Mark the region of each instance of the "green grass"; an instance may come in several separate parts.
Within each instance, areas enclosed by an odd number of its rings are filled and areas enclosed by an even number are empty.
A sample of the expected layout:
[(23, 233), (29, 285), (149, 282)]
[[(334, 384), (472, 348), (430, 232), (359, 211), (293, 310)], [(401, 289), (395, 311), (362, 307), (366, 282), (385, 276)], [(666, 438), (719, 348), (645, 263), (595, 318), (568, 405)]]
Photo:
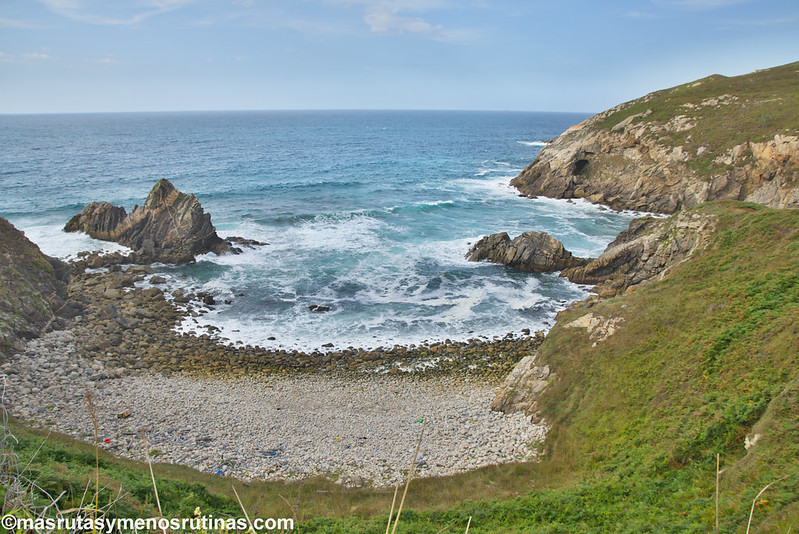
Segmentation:
[[(684, 132), (660, 132), (659, 141), (666, 146), (682, 146), (695, 155), (700, 146), (706, 148), (707, 152), (690, 160), (690, 168), (703, 177), (722, 168), (712, 160), (734, 146), (750, 141), (762, 142), (772, 138), (777, 134), (799, 135), (799, 62), (734, 77), (712, 76), (693, 82), (656, 92), (647, 97), (629, 102), (616, 111), (606, 115), (595, 127), (609, 129), (631, 116), (652, 111), (648, 115), (633, 119), (633, 124), (665, 124), (674, 117), (682, 115), (696, 120), (696, 126)], [(706, 100), (729, 94), (737, 98), (724, 105), (689, 108), (684, 104), (698, 105)]]
[[(799, 213), (734, 202), (718, 202), (694, 209), (719, 216), (719, 231), (710, 248), (692, 260), (675, 267), (667, 279), (585, 309), (565, 311), (541, 347), (540, 358), (551, 366), (557, 377), (540, 399), (540, 407), (552, 426), (541, 463), (493, 467), (457, 476), (413, 481), (398, 532), (411, 533), (463, 532), (470, 516), (472, 533), (571, 532), (706, 532), (713, 531), (716, 454), (721, 455), (720, 532), (744, 532), (753, 500), (762, 487), (789, 474), (758, 498), (753, 517), (753, 532), (786, 532), (799, 526)], [(348, 490), (318, 478), (302, 484), (253, 483), (248, 487), (236, 486), (249, 512), (265, 517), (291, 517), (298, 501), (301, 533), (384, 532), (393, 491), (368, 489)], [(189, 514), (196, 508), (239, 516), (230, 488), (231, 480), (202, 474), (187, 468), (154, 464), (165, 514)], [(40, 481), (56, 491), (65, 489), (74, 500), (93, 476), (94, 454), (92, 446), (52, 437), (33, 464)], [(101, 455), (102, 482), (129, 492), (118, 513), (153, 513), (152, 490), (146, 465)], [(621, 328), (596, 346), (578, 329), (561, 326), (588, 312), (605, 317), (624, 317)], [(29, 457), (42, 440), (41, 434), (16, 426), (12, 429), (20, 436), (20, 457)], [(760, 433), (758, 443), (747, 451), (743, 440)]]

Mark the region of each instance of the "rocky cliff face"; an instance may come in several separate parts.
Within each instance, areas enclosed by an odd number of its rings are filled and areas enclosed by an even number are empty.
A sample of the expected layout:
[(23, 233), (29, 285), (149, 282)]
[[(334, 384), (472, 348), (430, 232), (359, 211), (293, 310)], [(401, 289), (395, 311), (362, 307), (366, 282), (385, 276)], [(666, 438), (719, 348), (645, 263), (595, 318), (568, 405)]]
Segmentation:
[(79, 312), (79, 306), (67, 299), (67, 285), (70, 279), (71, 269), (67, 264), (45, 255), (18, 230), (5, 219), (0, 218), (0, 353), (6, 353), (17, 348), (20, 341), (37, 337), (45, 332), (65, 326), (65, 318), (71, 318)]
[(712, 214), (685, 211), (668, 218), (657, 218), (647, 217), (633, 220), (627, 229), (618, 235), (599, 257), (577, 267), (564, 269), (561, 274), (576, 283), (595, 285), (593, 291), (601, 297), (611, 297), (643, 284), (664, 278), (674, 266), (688, 259), (711, 244), (718, 217)]
[(727, 199), (751, 201), (777, 208), (799, 208), (799, 132), (797, 125), (799, 103), (795, 90), (799, 85), (799, 63), (735, 78), (714, 76), (689, 84), (651, 94), (596, 115), (571, 128), (542, 149), (535, 161), (511, 182), (523, 195), (559, 198), (583, 198), (617, 208), (670, 213), (711, 200)]
[(169, 181), (162, 179), (155, 184), (142, 207), (137, 206), (129, 215), (123, 207), (116, 207), (106, 202), (94, 202), (88, 205), (65, 225), (66, 232), (85, 232), (93, 238), (116, 242), (134, 249), (135, 261), (142, 263), (157, 261), (168, 263), (185, 263), (193, 261), (196, 255), (211, 252), (220, 253), (231, 250), (230, 246), (217, 235), (209, 214), (206, 214), (195, 196), (178, 191)]
[(561, 242), (544, 232), (529, 231), (522, 234), (511, 240), (507, 233), (492, 234), (479, 240), (469, 251), (466, 256), (469, 261), (479, 261), (484, 260), (505, 265), (521, 271), (532, 272), (554, 272), (569, 268), (574, 268), (585, 264), (588, 260), (574, 256), (566, 250)]

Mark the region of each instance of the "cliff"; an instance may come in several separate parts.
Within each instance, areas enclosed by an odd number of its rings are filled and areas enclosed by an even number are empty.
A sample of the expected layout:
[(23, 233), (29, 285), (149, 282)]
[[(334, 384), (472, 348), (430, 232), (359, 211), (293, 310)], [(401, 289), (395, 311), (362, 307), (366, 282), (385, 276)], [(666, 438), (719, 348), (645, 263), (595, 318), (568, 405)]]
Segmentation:
[(231, 251), (231, 246), (218, 236), (212, 223), (210, 215), (206, 214), (195, 196), (178, 191), (168, 180), (162, 179), (157, 182), (150, 192), (143, 206), (136, 206), (129, 215), (123, 207), (116, 207), (107, 202), (91, 202), (63, 228), (68, 232), (83, 232), (97, 239), (116, 242), (134, 249), (135, 262), (146, 263), (157, 261), (168, 263), (185, 263), (193, 261), (196, 255), (211, 252), (219, 253)]
[(0, 353), (7, 353), (17, 348), (20, 341), (37, 337), (44, 332), (65, 326), (65, 318), (72, 318), (80, 309), (74, 302), (68, 301), (67, 286), (70, 279), (71, 269), (67, 264), (43, 254), (36, 245), (4, 218), (0, 218)]
[(523, 195), (559, 198), (583, 198), (615, 208), (670, 213), (708, 201), (726, 199), (750, 201), (776, 208), (799, 208), (799, 66), (799, 62), (732, 78), (716, 75), (687, 84), (653, 93), (602, 112), (571, 128), (542, 149), (535, 161), (511, 182)]

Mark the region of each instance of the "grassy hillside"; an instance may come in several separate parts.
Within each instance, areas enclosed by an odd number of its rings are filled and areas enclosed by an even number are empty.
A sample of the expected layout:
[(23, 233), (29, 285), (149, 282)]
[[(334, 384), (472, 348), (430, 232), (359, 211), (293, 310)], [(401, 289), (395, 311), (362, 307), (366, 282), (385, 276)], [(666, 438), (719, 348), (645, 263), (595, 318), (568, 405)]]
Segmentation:
[[(661, 145), (674, 147), (681, 146), (690, 154), (700, 154), (691, 160), (692, 170), (706, 174), (723, 170), (723, 165), (713, 160), (735, 146), (748, 142), (763, 142), (777, 135), (799, 135), (799, 62), (734, 77), (714, 75), (672, 88), (659, 91), (619, 106), (607, 113), (596, 125), (609, 130), (626, 119), (635, 116), (630, 123), (655, 126), (652, 130)], [(684, 123), (696, 125), (689, 129), (656, 127), (673, 123), (676, 116), (684, 119)]]
[[(714, 245), (700, 256), (675, 268), (668, 278), (634, 292), (602, 302), (589, 309), (564, 311), (541, 348), (541, 356), (554, 370), (557, 377), (543, 395), (540, 406), (552, 425), (544, 462), (484, 469), (467, 475), (413, 482), (398, 532), (435, 533), (449, 525), (447, 532), (462, 532), (472, 516), (470, 532), (709, 532), (714, 524), (716, 455), (720, 454), (720, 532), (745, 532), (754, 497), (767, 484), (776, 482), (755, 501), (752, 532), (799, 532), (799, 213), (723, 201), (694, 208), (720, 216), (719, 232)], [(265, 517), (300, 517), (300, 532), (384, 532), (392, 492), (365, 489), (349, 491), (328, 482), (311, 481), (304, 485), (253, 483), (249, 488), (238, 485), (249, 510)], [(237, 515), (229, 480), (203, 475), (183, 467), (159, 466), (157, 470), (165, 514), (190, 514), (194, 507)], [(64, 488), (75, 502), (92, 476), (94, 459), (91, 447), (50, 437), (31, 465), (41, 484), (57, 494)], [(129, 494), (119, 506), (120, 515), (153, 513), (148, 466), (102, 456), (102, 483), (114, 488), (121, 484)], [(624, 319), (616, 333), (594, 346), (584, 329), (564, 327), (585, 313)], [(22, 439), (18, 448), (23, 464), (34, 454), (42, 437), (15, 426)], [(745, 438), (756, 439), (756, 444), (745, 449)]]

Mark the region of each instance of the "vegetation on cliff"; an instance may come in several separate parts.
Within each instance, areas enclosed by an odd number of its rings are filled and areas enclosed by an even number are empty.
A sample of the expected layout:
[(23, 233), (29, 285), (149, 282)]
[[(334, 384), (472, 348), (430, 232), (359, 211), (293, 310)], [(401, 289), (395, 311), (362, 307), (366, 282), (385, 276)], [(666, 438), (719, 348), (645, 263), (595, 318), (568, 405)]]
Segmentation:
[(799, 62), (731, 78), (717, 75), (653, 93), (602, 112), (569, 129), (541, 151), (537, 159), (512, 182), (524, 195), (563, 198), (579, 197), (616, 207), (669, 213), (707, 201), (723, 199), (746, 200), (778, 208), (799, 206)]
[[(588, 307), (564, 311), (539, 351), (540, 363), (551, 368), (550, 382), (537, 400), (538, 412), (552, 424), (543, 462), (495, 467), (453, 477), (414, 482), (398, 532), (437, 532), (451, 523), (462, 529), (471, 515), (471, 532), (638, 532), (643, 531), (708, 532), (715, 523), (716, 454), (721, 458), (719, 513), (721, 532), (745, 531), (753, 501), (753, 532), (784, 532), (799, 521), (799, 373), (796, 347), (799, 325), (799, 211), (774, 210), (751, 204), (724, 202), (703, 205), (687, 213), (717, 219), (711, 244), (672, 268), (666, 278)], [(290, 503), (299, 502), (301, 532), (384, 532), (392, 492), (366, 489), (350, 490), (313, 480), (304, 486), (260, 483), (239, 490), (248, 508), (263, 516), (292, 514)], [(173, 479), (178, 496), (190, 490), (202, 510), (230, 511), (233, 496), (227, 481), (181, 468), (159, 468), (165, 489)], [(147, 466), (109, 460), (101, 466), (103, 480), (112, 487), (136, 488), (126, 510), (152, 510), (152, 496), (146, 493)], [(61, 467), (42, 465), (50, 455), (40, 453), (31, 465), (54, 488), (91, 470), (67, 454)], [(38, 443), (28, 435), (22, 461), (34, 455)], [(169, 505), (172, 513), (183, 513), (192, 504), (179, 499)], [(595, 337), (595, 330), (611, 320), (615, 327)], [(183, 478), (199, 485), (177, 488)], [(779, 481), (757, 498), (758, 491), (773, 481)]]
[(65, 323), (59, 315), (73, 316), (75, 311), (70, 308), (73, 303), (67, 301), (67, 286), (70, 276), (71, 268), (59, 260), (46, 256), (18, 230), (5, 219), (0, 218), (0, 354), (10, 351), (17, 340), (35, 338), (48, 329), (63, 327)]

